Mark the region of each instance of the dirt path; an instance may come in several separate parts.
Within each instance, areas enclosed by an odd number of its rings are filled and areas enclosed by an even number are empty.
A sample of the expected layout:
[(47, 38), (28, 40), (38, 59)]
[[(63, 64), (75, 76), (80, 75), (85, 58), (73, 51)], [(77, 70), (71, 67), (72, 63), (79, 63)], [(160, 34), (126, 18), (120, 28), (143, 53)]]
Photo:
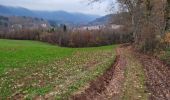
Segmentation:
[(117, 49), (117, 58), (115, 63), (104, 75), (100, 77), (95, 81), (90, 84), (90, 86), (80, 93), (80, 92), (72, 97), (71, 99), (76, 100), (122, 100), (120, 99), (129, 100), (146, 100), (147, 98), (146, 88), (144, 86), (144, 72), (140, 63), (136, 61), (137, 60), (133, 57), (129, 47), (125, 47), (123, 46)]
[(122, 92), (123, 85), (125, 78), (124, 74), (126, 67), (127, 61), (123, 53), (124, 53), (123, 50), (123, 48), (118, 48), (117, 51), (118, 56), (119, 54), (119, 58), (116, 66), (112, 66), (115, 67), (114, 70), (112, 77), (112, 79), (111, 79), (109, 84), (107, 85), (105, 90), (100, 94), (95, 97), (95, 100), (111, 100), (109, 99), (116, 100), (120, 100), (122, 95), (123, 95)]
[(124, 54), (126, 57), (128, 64), (127, 62), (127, 66), (125, 72), (125, 79), (124, 83), (122, 99), (120, 100), (148, 100), (149, 94), (147, 91), (147, 88), (145, 84), (146, 82), (146, 78), (143, 68), (142, 64), (139, 62), (133, 54), (133, 52), (131, 46), (128, 47), (124, 49)]
[(109, 69), (107, 71), (103, 76), (101, 76), (96, 80), (91, 83), (90, 83), (89, 87), (86, 87), (86, 89), (80, 93), (80, 92), (72, 97), (71, 99), (76, 100), (149, 100), (170, 100), (170, 67), (166, 66), (159, 60), (155, 58), (137, 53), (132, 50), (130, 46), (122, 46), (117, 49), (117, 58), (114, 65)]
[(108, 69), (105, 74), (101, 76), (96, 80), (90, 83), (90, 86), (80, 93), (79, 93), (75, 95), (70, 99), (74, 100), (104, 100), (113, 99), (111, 98), (119, 99), (121, 94), (121, 89), (123, 85), (124, 76), (124, 72), (126, 64), (126, 60), (123, 59), (125, 59), (123, 55), (122, 54), (122, 48), (118, 48), (117, 50), (117, 54), (118, 54), (116, 58), (115, 63), (110, 69)]

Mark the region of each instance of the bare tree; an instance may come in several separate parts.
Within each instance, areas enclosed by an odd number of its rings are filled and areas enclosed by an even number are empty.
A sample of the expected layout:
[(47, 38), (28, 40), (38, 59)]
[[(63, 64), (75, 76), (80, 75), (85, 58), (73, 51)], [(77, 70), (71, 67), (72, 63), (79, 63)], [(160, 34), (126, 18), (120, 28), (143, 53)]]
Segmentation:
[[(119, 3), (122, 9), (123, 9), (129, 13), (130, 13), (132, 21), (133, 30), (133, 34), (135, 41), (136, 46), (144, 51), (148, 51), (149, 50), (153, 51), (155, 48), (159, 48), (158, 46), (162, 36), (164, 35), (165, 31), (165, 26), (168, 30), (170, 26), (169, 17), (169, 4), (170, 0), (132, 0), (117, 0)], [(102, 0), (90, 0), (94, 2), (100, 1)], [(166, 14), (165, 11), (165, 7), (166, 9)], [(168, 4), (167, 5), (167, 6), (164, 5)], [(167, 15), (167, 16), (164, 15), (168, 14)]]
[(167, 0), (166, 7), (166, 30), (170, 31), (170, 0)]

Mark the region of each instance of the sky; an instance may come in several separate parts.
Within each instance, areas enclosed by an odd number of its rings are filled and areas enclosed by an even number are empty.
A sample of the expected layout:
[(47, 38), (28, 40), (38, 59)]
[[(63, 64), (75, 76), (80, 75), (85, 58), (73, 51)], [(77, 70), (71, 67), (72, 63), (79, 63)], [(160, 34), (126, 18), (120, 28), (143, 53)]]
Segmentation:
[[(61, 10), (69, 12), (77, 12), (89, 14), (100, 15), (105, 15), (109, 13), (110, 13), (109, 8), (109, 1), (112, 1), (110, 0), (102, 0), (105, 2), (100, 3), (96, 3), (92, 5), (87, 4), (89, 3), (88, 0), (0, 0), (0, 5), (12, 6), (17, 7), (22, 7), (27, 8), (32, 10), (36, 10), (51, 11), (57, 11)], [(111, 0), (114, 1), (116, 0)]]

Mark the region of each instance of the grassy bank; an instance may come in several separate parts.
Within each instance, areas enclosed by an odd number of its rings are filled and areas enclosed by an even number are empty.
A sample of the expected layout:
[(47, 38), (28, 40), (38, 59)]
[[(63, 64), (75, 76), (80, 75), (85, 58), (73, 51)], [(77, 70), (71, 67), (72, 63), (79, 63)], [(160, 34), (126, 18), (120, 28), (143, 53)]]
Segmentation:
[(124, 74), (125, 76), (125, 81), (124, 85), (123, 92), (122, 100), (148, 100), (149, 95), (148, 94), (147, 92), (146, 94), (147, 88), (145, 85), (146, 81), (146, 77), (142, 66), (140, 62), (136, 59), (132, 53), (132, 52), (129, 51), (125, 53), (125, 56), (127, 60), (127, 66)]

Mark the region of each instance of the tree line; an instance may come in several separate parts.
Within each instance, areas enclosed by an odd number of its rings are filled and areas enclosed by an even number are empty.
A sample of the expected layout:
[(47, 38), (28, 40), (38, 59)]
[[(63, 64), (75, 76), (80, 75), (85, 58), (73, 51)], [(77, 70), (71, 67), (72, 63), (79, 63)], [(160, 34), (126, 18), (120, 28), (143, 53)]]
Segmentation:
[[(122, 12), (128, 12), (131, 17), (131, 22), (128, 23), (132, 25), (131, 27), (132, 27), (134, 42), (136, 48), (144, 52), (157, 50), (169, 47), (170, 41), (170, 0), (117, 0), (119, 4), (119, 11)], [(89, 0), (92, 2), (102, 2), (102, 0)], [(115, 5), (110, 5), (113, 6)]]
[(46, 42), (57, 45), (67, 47), (91, 47), (107, 45), (115, 44), (132, 42), (132, 34), (129, 29), (123, 28), (118, 30), (106, 29), (108, 28), (97, 30), (72, 30), (66, 29), (66, 26), (62, 28), (64, 29), (58, 29), (56, 30), (52, 28), (53, 29), (47, 30), (31, 30), (27, 29), (22, 30), (18, 30), (10, 32), (4, 32), (0, 33), (0, 38), (4, 39), (8, 39), (25, 40), (33, 40)]

